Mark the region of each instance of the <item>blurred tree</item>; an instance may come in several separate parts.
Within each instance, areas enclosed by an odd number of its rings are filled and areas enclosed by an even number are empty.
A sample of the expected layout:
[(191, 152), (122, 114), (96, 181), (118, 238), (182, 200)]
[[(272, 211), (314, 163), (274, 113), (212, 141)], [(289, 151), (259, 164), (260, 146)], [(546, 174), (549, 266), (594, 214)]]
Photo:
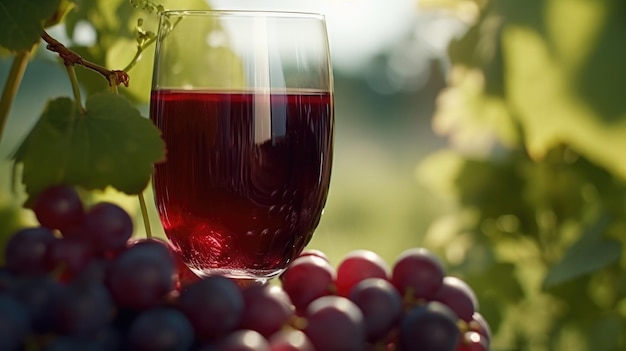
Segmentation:
[(434, 131), (448, 138), (449, 147), (431, 155), (418, 166), (418, 179), (449, 201), (454, 210), (432, 223), (424, 245), (435, 248), (447, 258), (455, 274), (462, 275), (476, 290), (484, 313), (496, 332), (494, 350), (523, 350), (614, 351), (626, 349), (626, 146), (626, 100), (623, 95), (626, 87), (626, 2), (619, 0), (421, 0), (421, 7), (435, 11), (447, 11), (468, 23), (468, 31), (449, 45), (450, 69), (447, 88), (440, 94), (433, 122)]

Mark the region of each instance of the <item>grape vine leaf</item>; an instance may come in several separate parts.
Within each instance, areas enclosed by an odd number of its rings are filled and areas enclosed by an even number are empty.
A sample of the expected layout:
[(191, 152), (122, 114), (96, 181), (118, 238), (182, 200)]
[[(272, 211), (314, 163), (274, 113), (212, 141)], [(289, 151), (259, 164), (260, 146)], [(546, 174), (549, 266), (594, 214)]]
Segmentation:
[(626, 31), (620, 16), (623, 12), (623, 1), (608, 1), (551, 1), (545, 17), (545, 34), (533, 25), (510, 25), (502, 32), (503, 52), (507, 59), (506, 66), (508, 103), (516, 111), (521, 126), (525, 132), (525, 143), (533, 159), (542, 159), (550, 148), (563, 144), (569, 145), (584, 156), (626, 180), (626, 157), (623, 151), (626, 147), (626, 100), (622, 97), (626, 84), (626, 48), (620, 44)]
[(545, 277), (543, 284), (544, 289), (548, 289), (575, 278), (591, 273), (619, 260), (622, 252), (622, 247), (620, 241), (613, 239), (605, 238), (603, 234), (611, 222), (609, 216), (600, 216), (596, 221), (586, 228), (579, 239), (569, 247), (562, 260), (552, 266)]
[(41, 34), (44, 22), (48, 20), (57, 10), (60, 0), (48, 0), (44, 1), (36, 0), (0, 0), (0, 45), (12, 51), (28, 50), (39, 41)]
[(91, 95), (86, 102), (86, 111), (83, 113), (74, 101), (66, 97), (58, 98), (48, 103), (41, 117), (29, 134), (13, 155), (14, 163), (22, 165), (22, 181), (31, 197), (52, 184), (63, 183), (79, 186), (89, 190), (100, 189), (111, 186), (127, 194), (139, 194), (147, 186), (154, 164), (165, 159), (165, 146), (159, 131), (150, 120), (141, 116), (139, 111), (123, 96), (107, 92)]

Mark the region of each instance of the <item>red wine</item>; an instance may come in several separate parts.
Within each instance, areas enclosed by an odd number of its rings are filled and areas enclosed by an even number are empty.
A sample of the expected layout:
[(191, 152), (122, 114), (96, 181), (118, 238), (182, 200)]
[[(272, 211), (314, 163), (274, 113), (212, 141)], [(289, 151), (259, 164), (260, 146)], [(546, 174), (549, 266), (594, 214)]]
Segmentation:
[(174, 248), (194, 272), (201, 274), (221, 273), (236, 277), (264, 276), (269, 277), (277, 274), (304, 249), (318, 224), (328, 193), (333, 153), (333, 130), (334, 126), (333, 95), (327, 92), (248, 93), (166, 90), (152, 91), (150, 117), (162, 132), (167, 148), (167, 160), (155, 166), (153, 183), (158, 211), (166, 234)]

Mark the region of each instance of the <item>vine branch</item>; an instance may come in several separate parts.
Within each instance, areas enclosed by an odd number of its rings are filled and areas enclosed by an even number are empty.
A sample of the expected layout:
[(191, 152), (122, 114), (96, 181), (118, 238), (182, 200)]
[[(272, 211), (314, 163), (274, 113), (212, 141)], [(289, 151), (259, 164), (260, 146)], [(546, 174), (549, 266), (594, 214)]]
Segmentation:
[(47, 44), (46, 48), (51, 51), (57, 53), (61, 58), (66, 66), (79, 65), (97, 72), (104, 76), (111, 86), (121, 83), (128, 87), (130, 78), (128, 74), (121, 70), (110, 70), (104, 67), (86, 60), (76, 53), (66, 47), (61, 43), (52, 37), (45, 31), (43, 31), (41, 37)]
[(9, 75), (5, 83), (0, 100), (0, 140), (1, 140), (11, 107), (18, 90), (28, 62), (32, 50), (27, 50), (18, 53), (14, 59), (9, 72)]

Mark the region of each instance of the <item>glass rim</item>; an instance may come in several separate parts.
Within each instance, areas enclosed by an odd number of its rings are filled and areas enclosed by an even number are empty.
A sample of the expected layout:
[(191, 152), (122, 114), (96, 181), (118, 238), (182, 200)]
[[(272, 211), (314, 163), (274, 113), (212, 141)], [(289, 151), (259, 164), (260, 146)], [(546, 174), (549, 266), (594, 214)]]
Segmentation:
[(172, 15), (177, 16), (199, 16), (206, 15), (218, 17), (225, 17), (229, 16), (238, 17), (256, 17), (279, 18), (301, 18), (325, 20), (325, 14), (315, 12), (297, 11), (263, 10), (187, 10), (172, 10), (166, 10), (161, 12), (161, 16), (168, 16)]

